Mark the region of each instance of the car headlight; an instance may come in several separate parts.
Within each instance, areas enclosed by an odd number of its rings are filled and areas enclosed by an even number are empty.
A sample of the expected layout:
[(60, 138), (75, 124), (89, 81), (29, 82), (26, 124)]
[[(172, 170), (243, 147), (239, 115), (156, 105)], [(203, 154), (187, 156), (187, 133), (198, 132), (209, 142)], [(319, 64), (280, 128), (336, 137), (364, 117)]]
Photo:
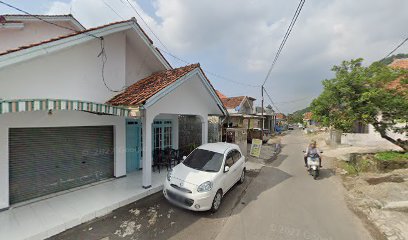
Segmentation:
[(172, 175), (172, 170), (169, 170), (167, 174), (167, 179), (170, 183)]
[(208, 181), (206, 182), (205, 182), (199, 185), (197, 189), (198, 192), (206, 192), (211, 191), (212, 187), (213, 187), (213, 183), (209, 181)]

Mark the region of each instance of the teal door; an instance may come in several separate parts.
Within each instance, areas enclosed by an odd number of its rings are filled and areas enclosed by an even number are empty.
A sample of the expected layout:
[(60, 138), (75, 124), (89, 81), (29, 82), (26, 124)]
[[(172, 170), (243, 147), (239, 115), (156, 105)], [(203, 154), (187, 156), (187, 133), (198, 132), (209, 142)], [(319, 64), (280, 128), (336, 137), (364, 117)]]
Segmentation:
[(127, 119), (126, 122), (126, 169), (127, 173), (135, 171), (140, 169), (142, 164), (140, 164), (142, 157), (142, 125), (140, 120), (136, 119)]

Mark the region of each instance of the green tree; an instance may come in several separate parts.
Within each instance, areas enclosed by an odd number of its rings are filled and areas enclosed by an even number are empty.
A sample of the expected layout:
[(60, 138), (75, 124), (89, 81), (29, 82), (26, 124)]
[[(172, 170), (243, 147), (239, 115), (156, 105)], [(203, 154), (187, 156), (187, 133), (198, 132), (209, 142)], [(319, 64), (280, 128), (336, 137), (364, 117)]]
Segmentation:
[(303, 123), (303, 117), (304, 113), (309, 112), (310, 110), (308, 106), (307, 108), (296, 111), (291, 114), (288, 115), (288, 120), (289, 124), (299, 123)]
[[(320, 96), (312, 101), (311, 108), (315, 119), (326, 126), (330, 126), (345, 132), (351, 132), (355, 122), (360, 122), (373, 125), (376, 131), (380, 133), (381, 137), (395, 144), (408, 151), (408, 141), (401, 139), (395, 139), (390, 136), (392, 132), (407, 134), (408, 130), (407, 122), (408, 118), (408, 88), (407, 81), (408, 71), (399, 69), (393, 69), (379, 62), (376, 62), (365, 68), (362, 64), (363, 58), (348, 61), (344, 61), (338, 66), (334, 66), (331, 70), (335, 72), (335, 78), (323, 81), (323, 85), (324, 89)], [(392, 87), (396, 81), (399, 87)], [(404, 123), (397, 128), (396, 123)]]

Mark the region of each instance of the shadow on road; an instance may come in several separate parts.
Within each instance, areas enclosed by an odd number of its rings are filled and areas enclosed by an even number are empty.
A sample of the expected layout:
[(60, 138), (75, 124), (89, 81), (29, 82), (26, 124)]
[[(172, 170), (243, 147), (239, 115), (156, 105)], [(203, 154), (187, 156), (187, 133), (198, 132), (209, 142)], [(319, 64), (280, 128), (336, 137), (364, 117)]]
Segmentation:
[(279, 167), (284, 160), (289, 156), (287, 155), (280, 154), (278, 155), (274, 158), (271, 159), (267, 162), (266, 163), (270, 166), (275, 167)]
[[(263, 167), (257, 178), (254, 179), (252, 185), (251, 183), (251, 188), (247, 189), (244, 196), (241, 200), (241, 205), (248, 205), (251, 201), (255, 201), (262, 193), (269, 190), (291, 177), (291, 175), (279, 169), (271, 167)], [(243, 208), (237, 209), (238, 214)]]
[[(169, 203), (160, 192), (120, 208), (105, 216), (83, 224), (68, 230), (49, 239), (56, 239), (72, 240), (81, 239), (93, 240), (134, 239), (168, 239), (174, 237), (178, 239), (214, 239), (222, 227), (226, 218), (230, 216), (238, 206), (242, 208), (251, 201), (256, 200), (259, 194), (273, 187), (290, 176), (277, 169), (265, 167), (265, 170), (257, 171), (248, 171), (246, 181), (242, 184), (236, 184), (230, 191), (225, 194), (220, 210), (213, 214), (209, 212), (194, 212), (177, 207)], [(254, 181), (256, 181), (256, 187), (247, 187)], [(257, 177), (260, 173), (262, 176), (259, 181)]]
[(321, 170), (320, 168), (320, 173), (318, 179), (316, 180), (321, 180), (327, 178), (329, 178), (335, 175), (335, 169), (328, 169), (322, 168)]

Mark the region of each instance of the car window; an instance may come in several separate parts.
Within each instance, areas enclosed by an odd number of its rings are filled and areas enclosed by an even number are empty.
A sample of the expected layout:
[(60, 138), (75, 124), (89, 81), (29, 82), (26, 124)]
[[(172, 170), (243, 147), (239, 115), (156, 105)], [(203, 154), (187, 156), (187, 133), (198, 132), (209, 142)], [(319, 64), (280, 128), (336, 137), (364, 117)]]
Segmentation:
[(235, 164), (241, 157), (241, 153), (237, 150), (233, 150), (233, 158)]
[(223, 155), (219, 153), (214, 152), (202, 149), (195, 149), (183, 162), (184, 165), (191, 168), (202, 171), (213, 172), (217, 172), (220, 170), (222, 163), (223, 159)]
[(233, 151), (232, 151), (228, 153), (226, 158), (225, 165), (225, 166), (229, 166), (230, 167), (234, 164), (233, 155)]

